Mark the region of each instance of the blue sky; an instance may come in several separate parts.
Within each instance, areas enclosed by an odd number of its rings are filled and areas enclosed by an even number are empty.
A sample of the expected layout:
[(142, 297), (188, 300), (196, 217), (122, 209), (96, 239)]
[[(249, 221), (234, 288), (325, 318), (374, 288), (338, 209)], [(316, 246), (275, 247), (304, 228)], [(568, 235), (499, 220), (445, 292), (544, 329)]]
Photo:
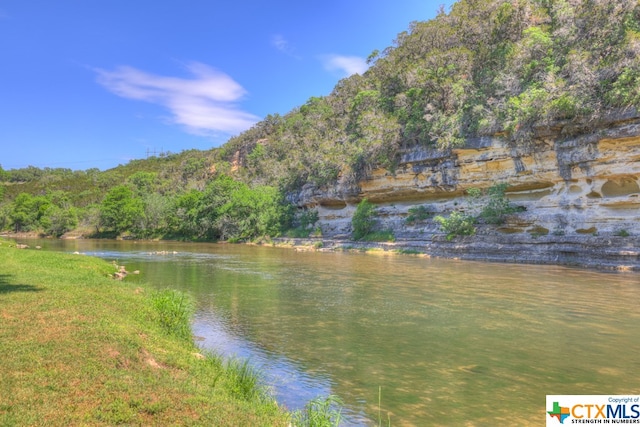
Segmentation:
[(452, 1), (412, 0), (377, 1), (343, 0), (261, 1), (167, 0), (0, 0), (0, 165), (5, 169), (33, 166), (84, 169), (96, 167), (104, 170), (146, 156), (148, 150), (178, 152), (188, 149), (208, 149), (220, 145), (269, 114), (285, 114), (311, 97), (327, 95), (341, 78), (366, 71), (366, 57), (374, 50), (389, 47), (398, 33), (407, 30), (410, 22), (434, 18), (441, 3), (448, 9)]

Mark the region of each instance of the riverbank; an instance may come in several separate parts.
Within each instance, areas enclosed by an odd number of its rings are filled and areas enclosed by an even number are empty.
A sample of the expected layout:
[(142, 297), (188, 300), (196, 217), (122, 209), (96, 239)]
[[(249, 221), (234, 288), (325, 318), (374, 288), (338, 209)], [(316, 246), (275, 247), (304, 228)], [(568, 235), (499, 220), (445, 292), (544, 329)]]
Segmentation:
[[(300, 251), (317, 251), (326, 252), (350, 250), (361, 251), (377, 251), (392, 254), (410, 254), (450, 259), (489, 262), (572, 266), (591, 269), (617, 271), (640, 271), (640, 236), (606, 235), (580, 235), (570, 236), (549, 234), (537, 235), (533, 234), (519, 235), (482, 233), (472, 236), (460, 236), (448, 241), (445, 235), (431, 235), (427, 238), (399, 238), (392, 242), (371, 242), (350, 240), (346, 237), (330, 238), (319, 237), (299, 238), (282, 237), (262, 239), (249, 244), (268, 245), (293, 248)], [(37, 233), (4, 233), (1, 237), (16, 239), (28, 239), (43, 238)], [(85, 238), (82, 234), (65, 236), (64, 239), (81, 239)]]
[(3, 356), (0, 366), (0, 425), (171, 425), (268, 426), (287, 425), (291, 416), (261, 393), (239, 394), (238, 377), (215, 356), (203, 356), (190, 338), (170, 333), (150, 288), (113, 280), (114, 266), (106, 261), (84, 256), (32, 250), (19, 250), (0, 239), (0, 352)]
[(434, 236), (431, 240), (409, 239), (398, 239), (393, 242), (365, 242), (342, 239), (302, 238), (273, 238), (274, 245), (285, 247), (292, 247), (301, 250), (336, 251), (343, 250), (380, 251), (389, 253), (416, 254), (425, 256), (476, 261), (533, 264), (548, 264), (574, 266), (604, 270), (625, 271), (640, 271), (640, 236), (558, 236), (550, 235), (532, 236), (494, 235), (459, 236), (449, 241), (445, 236)]

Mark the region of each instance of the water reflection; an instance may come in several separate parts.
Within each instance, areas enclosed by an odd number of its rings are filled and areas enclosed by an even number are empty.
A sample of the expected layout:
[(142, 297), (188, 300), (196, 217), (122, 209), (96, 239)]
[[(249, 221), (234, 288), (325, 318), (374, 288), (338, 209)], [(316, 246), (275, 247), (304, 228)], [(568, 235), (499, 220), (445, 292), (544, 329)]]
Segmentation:
[[(223, 317), (211, 312), (199, 312), (195, 317), (193, 326), (194, 332), (200, 341), (199, 345), (205, 349), (227, 358), (236, 358), (247, 359), (262, 373), (264, 382), (268, 385), (278, 402), (291, 410), (302, 409), (307, 402), (319, 396), (327, 396), (333, 393), (330, 375), (322, 372), (307, 372), (295, 362), (280, 354), (268, 351), (247, 340), (242, 338), (242, 334), (229, 325)], [(366, 425), (369, 421), (362, 412), (358, 413), (348, 407), (343, 409), (342, 414), (344, 421), (343, 425), (350, 426)]]
[(363, 424), (362, 413), (376, 424), (379, 413), (384, 425), (390, 417), (391, 425), (540, 425), (544, 416), (545, 394), (638, 394), (637, 375), (640, 370), (640, 290), (638, 274), (610, 274), (562, 267), (490, 264), (409, 257), (320, 253), (299, 253), (289, 250), (231, 245), (213, 245), (71, 241), (63, 250), (88, 252), (142, 271), (141, 277), (130, 277), (162, 287), (176, 287), (192, 294), (199, 301), (194, 333), (205, 338), (202, 344), (223, 354), (247, 357), (264, 369), (280, 400), (295, 409), (314, 396), (335, 393), (346, 401), (353, 424)]

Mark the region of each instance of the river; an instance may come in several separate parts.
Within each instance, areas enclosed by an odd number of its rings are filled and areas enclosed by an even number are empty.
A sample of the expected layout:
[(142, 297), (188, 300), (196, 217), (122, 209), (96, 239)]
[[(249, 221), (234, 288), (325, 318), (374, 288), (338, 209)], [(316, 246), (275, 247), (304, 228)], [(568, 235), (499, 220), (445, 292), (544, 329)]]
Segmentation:
[(510, 425), (544, 425), (546, 394), (640, 394), (640, 276), (636, 273), (611, 273), (557, 266), (498, 264), (435, 259), (405, 255), (299, 252), (289, 249), (245, 245), (77, 240), (40, 240), (29, 244), (40, 244), (45, 249), (82, 253), (116, 261), (130, 271), (141, 270), (140, 276), (129, 275), (126, 280), (142, 281), (158, 288), (176, 288), (193, 296), (198, 308), (192, 325), (200, 346), (228, 357), (248, 358), (262, 373), (279, 401), (291, 409), (297, 409), (316, 396), (335, 394), (343, 400), (345, 425), (424, 426), (428, 425), (485, 426)]

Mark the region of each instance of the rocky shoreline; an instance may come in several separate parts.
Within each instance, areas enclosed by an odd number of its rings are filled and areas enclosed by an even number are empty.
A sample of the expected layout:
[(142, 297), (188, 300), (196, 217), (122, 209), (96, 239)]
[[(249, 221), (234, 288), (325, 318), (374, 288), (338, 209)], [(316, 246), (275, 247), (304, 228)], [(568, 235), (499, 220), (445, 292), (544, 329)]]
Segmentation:
[(278, 246), (288, 246), (301, 250), (331, 251), (352, 250), (376, 250), (399, 253), (413, 253), (431, 257), (489, 262), (558, 265), (572, 266), (602, 270), (635, 272), (640, 271), (640, 237), (598, 236), (559, 236), (547, 235), (538, 237), (505, 235), (479, 235), (476, 236), (459, 237), (449, 241), (443, 236), (433, 236), (432, 240), (406, 239), (399, 239), (394, 242), (362, 242), (343, 239), (309, 238), (277, 238), (272, 241)]

